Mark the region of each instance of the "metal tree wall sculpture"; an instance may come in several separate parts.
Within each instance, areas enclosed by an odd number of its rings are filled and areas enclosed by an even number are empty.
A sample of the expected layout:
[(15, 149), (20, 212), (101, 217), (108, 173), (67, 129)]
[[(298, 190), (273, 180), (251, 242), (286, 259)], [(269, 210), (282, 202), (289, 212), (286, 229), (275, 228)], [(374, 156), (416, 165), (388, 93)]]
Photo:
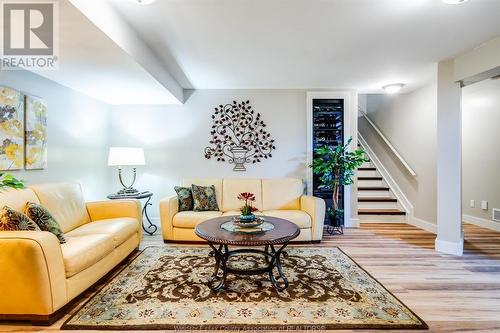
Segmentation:
[(211, 134), (212, 138), (209, 142), (211, 146), (205, 147), (205, 158), (210, 159), (215, 158), (219, 161), (223, 162), (227, 161), (232, 164), (235, 164), (233, 171), (246, 171), (244, 163), (256, 163), (272, 157), (271, 151), (276, 148), (270, 134), (265, 130), (266, 124), (261, 119), (260, 113), (256, 113), (249, 104), (249, 100), (238, 103), (234, 100), (232, 104), (219, 105), (212, 116), (213, 122)]

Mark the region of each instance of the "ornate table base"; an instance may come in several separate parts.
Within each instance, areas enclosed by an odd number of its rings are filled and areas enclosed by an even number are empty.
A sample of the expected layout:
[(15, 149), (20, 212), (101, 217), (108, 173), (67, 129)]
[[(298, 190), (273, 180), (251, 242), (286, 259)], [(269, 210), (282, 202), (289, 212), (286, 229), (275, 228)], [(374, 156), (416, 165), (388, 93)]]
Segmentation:
[[(226, 278), (228, 273), (243, 275), (259, 275), (267, 273), (271, 283), (277, 291), (283, 291), (288, 287), (289, 283), (282, 270), (281, 257), (288, 255), (284, 250), (288, 243), (283, 243), (277, 251), (273, 245), (266, 245), (265, 250), (253, 249), (243, 249), (229, 250), (228, 245), (210, 243), (208, 243), (212, 250), (209, 255), (214, 257), (216, 262), (214, 272), (208, 286), (214, 291), (218, 291), (224, 288)], [(228, 263), (229, 263), (231, 257), (236, 255), (247, 254), (258, 254), (264, 256), (267, 266), (260, 268), (247, 270), (243, 270), (230, 267)], [(273, 272), (276, 268), (278, 274), (276, 277)], [(218, 274), (220, 270), (221, 275)]]
[[(145, 216), (149, 224), (147, 227), (145, 224), (145, 220), (143, 219), (142, 227), (144, 231), (150, 235), (152, 235), (157, 231), (158, 227), (152, 223), (148, 215), (147, 211), (147, 207), (152, 204), (150, 203), (152, 196), (149, 196), (142, 210), (143, 217), (144, 216)], [(154, 229), (152, 231), (148, 230), (150, 229)]]

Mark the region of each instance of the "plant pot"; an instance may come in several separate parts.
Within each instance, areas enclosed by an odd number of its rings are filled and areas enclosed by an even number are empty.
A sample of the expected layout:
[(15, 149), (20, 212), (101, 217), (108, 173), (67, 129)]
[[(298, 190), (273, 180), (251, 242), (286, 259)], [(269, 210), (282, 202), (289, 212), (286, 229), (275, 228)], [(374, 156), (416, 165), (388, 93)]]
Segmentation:
[(252, 214), (248, 215), (241, 215), (239, 216), (239, 220), (242, 222), (252, 222), (256, 220), (256, 215)]
[(335, 227), (339, 227), (343, 226), (344, 222), (343, 214), (336, 214), (335, 216), (329, 215), (329, 220), (330, 226)]

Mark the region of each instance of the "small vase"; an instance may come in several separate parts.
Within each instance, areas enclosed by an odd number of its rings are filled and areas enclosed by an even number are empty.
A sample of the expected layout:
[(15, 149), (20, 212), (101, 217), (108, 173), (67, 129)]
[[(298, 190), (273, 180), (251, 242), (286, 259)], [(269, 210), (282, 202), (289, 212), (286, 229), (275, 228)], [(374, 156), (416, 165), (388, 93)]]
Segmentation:
[(253, 214), (249, 214), (251, 215), (240, 215), (239, 217), (240, 221), (245, 222), (252, 222), (256, 220), (256, 216)]

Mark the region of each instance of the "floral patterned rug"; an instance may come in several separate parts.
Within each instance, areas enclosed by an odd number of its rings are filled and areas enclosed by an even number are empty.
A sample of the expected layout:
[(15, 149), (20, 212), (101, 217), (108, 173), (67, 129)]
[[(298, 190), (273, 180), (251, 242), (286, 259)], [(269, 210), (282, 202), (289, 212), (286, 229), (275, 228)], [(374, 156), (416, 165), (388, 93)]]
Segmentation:
[[(353, 328), (366, 329), (426, 329), (427, 325), (364, 270), (338, 248), (289, 248), (287, 257), (282, 260), (290, 285), (284, 292), (277, 292), (270, 283), (267, 276), (228, 276), (226, 289), (215, 293), (206, 284), (214, 269), (214, 259), (208, 256), (209, 248), (169, 247), (148, 247), (90, 299), (63, 325), (62, 329), (149, 329), (194, 330), (198, 329), (271, 330), (276, 329), (313, 330)], [(259, 267), (265, 264), (260, 256), (248, 255), (231, 258), (231, 266), (239, 268)]]

